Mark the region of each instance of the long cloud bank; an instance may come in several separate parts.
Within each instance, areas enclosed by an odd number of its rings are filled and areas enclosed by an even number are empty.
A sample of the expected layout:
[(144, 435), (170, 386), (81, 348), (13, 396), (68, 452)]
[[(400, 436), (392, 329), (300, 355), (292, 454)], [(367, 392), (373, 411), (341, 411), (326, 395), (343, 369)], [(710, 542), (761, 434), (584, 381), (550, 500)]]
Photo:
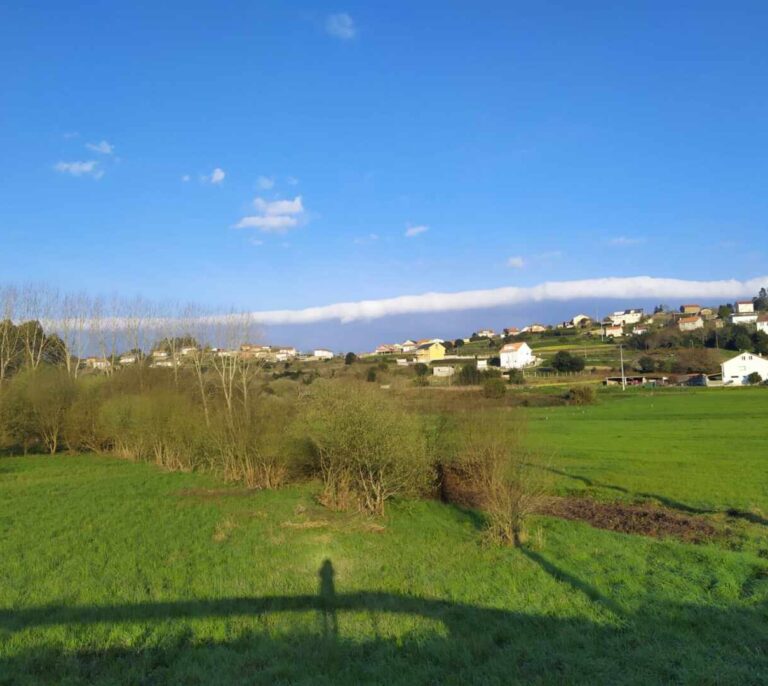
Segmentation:
[(732, 299), (755, 296), (761, 287), (768, 286), (768, 276), (742, 281), (736, 280), (700, 281), (637, 276), (549, 282), (529, 287), (506, 287), (449, 293), (439, 292), (401, 296), (383, 299), (341, 303), (295, 310), (281, 310), (252, 312), (253, 319), (266, 325), (307, 324), (336, 319), (344, 323), (382, 318), (393, 315), (456, 311), (507, 306), (546, 301), (565, 301), (583, 299), (621, 299), (630, 308), (632, 299), (642, 300), (655, 299), (659, 300), (698, 299), (709, 302), (719, 299)]

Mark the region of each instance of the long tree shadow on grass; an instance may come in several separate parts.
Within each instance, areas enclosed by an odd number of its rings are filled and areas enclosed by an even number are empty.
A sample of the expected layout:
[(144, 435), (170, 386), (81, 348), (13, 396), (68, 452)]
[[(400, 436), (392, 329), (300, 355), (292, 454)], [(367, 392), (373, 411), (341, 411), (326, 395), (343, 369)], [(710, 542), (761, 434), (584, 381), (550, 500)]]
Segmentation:
[[(336, 593), (332, 563), (326, 560), (319, 572), (319, 592), (315, 595), (248, 597), (94, 606), (57, 605), (0, 611), (0, 684), (200, 684), (303, 683), (307, 684), (522, 683), (697, 683), (708, 682), (762, 684), (768, 671), (768, 608), (766, 604), (730, 609), (656, 603), (629, 614), (588, 584), (564, 572), (536, 552), (526, 551), (525, 555), (550, 575), (600, 606), (592, 621), (581, 616), (526, 613), (384, 592)], [(287, 613), (318, 615), (320, 628), (313, 630), (311, 621), (296, 622), (296, 631), (275, 630), (273, 620)], [(132, 624), (141, 629), (134, 645), (120, 639)], [(360, 614), (375, 618), (373, 631), (360, 631)], [(101, 624), (103, 648), (87, 632)], [(394, 617), (407, 624), (407, 631), (399, 633)]]
[(661, 494), (637, 491), (633, 491), (624, 487), (599, 481), (585, 476), (550, 467), (543, 467), (546, 471), (578, 481), (591, 488), (610, 490), (636, 498), (641, 498), (654, 500), (669, 508), (690, 514), (703, 515), (724, 514), (730, 517), (746, 521), (763, 526), (768, 526), (768, 519), (755, 513), (733, 508), (722, 510), (695, 507)]

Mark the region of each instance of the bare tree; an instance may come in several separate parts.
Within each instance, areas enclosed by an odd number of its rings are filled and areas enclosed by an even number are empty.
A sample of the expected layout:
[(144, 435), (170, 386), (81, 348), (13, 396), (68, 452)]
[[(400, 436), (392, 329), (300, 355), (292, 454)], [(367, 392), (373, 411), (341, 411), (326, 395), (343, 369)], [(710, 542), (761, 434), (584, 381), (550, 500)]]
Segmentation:
[(14, 363), (18, 362), (20, 350), (20, 333), (15, 321), (17, 315), (19, 294), (14, 287), (2, 287), (0, 291), (0, 387), (8, 376)]

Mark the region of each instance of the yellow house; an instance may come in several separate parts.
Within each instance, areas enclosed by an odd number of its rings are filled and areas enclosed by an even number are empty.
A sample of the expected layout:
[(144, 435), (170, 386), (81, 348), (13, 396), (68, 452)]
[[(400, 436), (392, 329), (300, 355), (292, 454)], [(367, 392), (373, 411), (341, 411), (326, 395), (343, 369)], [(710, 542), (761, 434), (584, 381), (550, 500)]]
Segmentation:
[(445, 358), (445, 348), (441, 343), (435, 342), (422, 344), (416, 348), (416, 357), (418, 362), (426, 363), (427, 364), (435, 360), (440, 360)]

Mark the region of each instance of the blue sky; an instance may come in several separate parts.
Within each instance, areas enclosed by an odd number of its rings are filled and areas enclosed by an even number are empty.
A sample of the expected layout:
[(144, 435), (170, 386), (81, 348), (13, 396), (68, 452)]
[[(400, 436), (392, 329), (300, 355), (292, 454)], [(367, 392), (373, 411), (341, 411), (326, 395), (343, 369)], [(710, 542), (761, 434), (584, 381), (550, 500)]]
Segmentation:
[(127, 294), (257, 310), (282, 310), (411, 294), (537, 285), (542, 282), (642, 275), (702, 280), (749, 279), (767, 273), (768, 110), (768, 5), (764, 2), (482, 2), (292, 3), (250, 2), (6, 3), (0, 10), (0, 101), (2, 281), (43, 280), (66, 290)]

